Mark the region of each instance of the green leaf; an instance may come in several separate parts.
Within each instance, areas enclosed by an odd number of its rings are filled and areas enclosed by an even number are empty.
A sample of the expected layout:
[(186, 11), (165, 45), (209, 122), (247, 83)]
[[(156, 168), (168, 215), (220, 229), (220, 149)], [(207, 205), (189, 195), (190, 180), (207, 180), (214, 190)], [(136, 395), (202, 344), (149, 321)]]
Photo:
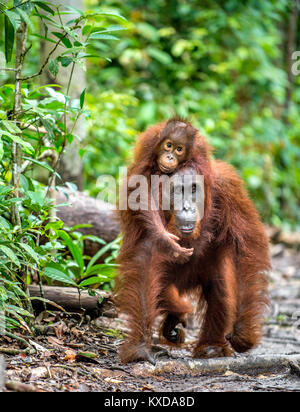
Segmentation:
[(89, 34), (90, 30), (91, 32), (92, 26), (90, 25), (85, 25), (82, 29), (82, 34), (83, 36), (87, 34)]
[(108, 34), (94, 33), (92, 33), (89, 38), (89, 39), (106, 40), (119, 40), (119, 38)]
[(3, 124), (10, 133), (22, 133), (21, 129), (19, 129), (19, 128), (14, 122), (6, 120), (1, 120), (1, 124)]
[(26, 160), (27, 160), (40, 166), (48, 170), (48, 171), (52, 172), (54, 171), (53, 168), (50, 167), (48, 163), (44, 161), (40, 161), (36, 159), (30, 157), (24, 156), (23, 155), (23, 159)]
[(84, 266), (84, 262), (82, 254), (78, 246), (73, 242), (71, 238), (65, 231), (61, 230), (58, 231), (58, 236), (63, 240), (68, 247), (75, 261), (78, 265), (80, 269), (81, 275), (83, 272)]
[(7, 220), (1, 216), (0, 217), (0, 228), (5, 229), (3, 230), (10, 229), (10, 226)]
[(70, 40), (66, 37), (62, 38), (61, 42), (62, 40), (62, 43), (66, 46), (64, 47), (70, 48), (74, 47), (73, 46)]
[(103, 283), (107, 281), (107, 278), (104, 276), (92, 276), (94, 277), (90, 277), (81, 281), (80, 280), (79, 287), (82, 288), (91, 285), (96, 284)]
[(57, 59), (51, 59), (50, 57), (48, 64), (49, 71), (52, 73), (54, 77), (56, 77), (58, 73), (59, 69), (59, 67)]
[(48, 266), (43, 269), (43, 274), (47, 277), (53, 280), (60, 281), (60, 282), (70, 284), (74, 286), (77, 286), (76, 282), (63, 272), (60, 270), (51, 266), (51, 267)]
[[(110, 11), (104, 11), (102, 12), (98, 12), (94, 14), (96, 16), (106, 15), (109, 16), (116, 17), (122, 20), (127, 21), (127, 19), (123, 16), (116, 12)], [(93, 14), (92, 14), (89, 16), (86, 17), (91, 17), (93, 18)]]
[(118, 266), (115, 264), (98, 264), (88, 268), (86, 272), (86, 275), (98, 274), (99, 276), (103, 276), (110, 279), (114, 277), (115, 275), (115, 268)]
[(4, 245), (0, 245), (0, 249), (13, 263), (19, 267), (20, 267), (20, 263), (19, 260), (13, 251), (8, 247)]
[(30, 245), (23, 243), (19, 243), (19, 246), (23, 248), (30, 256), (30, 257), (38, 263), (40, 262), (39, 255), (34, 251)]
[(24, 316), (33, 317), (33, 315), (31, 313), (24, 309), (20, 307), (14, 306), (16, 305), (7, 304), (5, 307), (6, 311), (9, 313), (14, 314), (14, 312), (15, 312)]
[(5, 10), (4, 12), (5, 14), (8, 18), (13, 26), (15, 31), (17, 30), (19, 17), (16, 13), (10, 10)]
[(18, 136), (2, 130), (0, 130), (0, 137), (4, 136), (3, 135), (9, 138), (22, 146), (26, 149), (28, 149), (25, 151), (31, 154), (34, 153), (34, 149), (31, 144), (25, 141)]
[(68, 57), (59, 57), (58, 60), (62, 63), (60, 64), (64, 67), (70, 66), (68, 65), (71, 64), (73, 61), (74, 60)]
[(82, 110), (84, 103), (85, 97), (86, 87), (81, 94), (80, 97), (80, 107)]
[(116, 245), (119, 241), (119, 238), (117, 238), (111, 242), (107, 244), (102, 248), (94, 255), (90, 261), (87, 266), (87, 270), (89, 270), (94, 263), (104, 254), (110, 249)]
[[(52, 7), (51, 9), (46, 3), (42, 1), (38, 1), (32, 0), (32, 2), (45, 11), (49, 12), (52, 15), (56, 14), (55, 13), (53, 9), (52, 11)], [(47, 3), (49, 4), (48, 1)]]
[(14, 10), (19, 13), (23, 21), (25, 21), (25, 23), (32, 29), (30, 30), (34, 30), (33, 26), (30, 19), (28, 15), (22, 8), (18, 7)]
[(7, 10), (6, 13), (4, 17), (5, 27), (5, 54), (6, 62), (10, 62), (11, 60), (13, 50), (15, 35), (15, 28), (11, 21), (11, 20), (7, 15)]
[(128, 29), (124, 27), (119, 25), (112, 25), (103, 30), (93, 29), (93, 33), (91, 34), (100, 33), (108, 33), (112, 32), (119, 31), (127, 30)]

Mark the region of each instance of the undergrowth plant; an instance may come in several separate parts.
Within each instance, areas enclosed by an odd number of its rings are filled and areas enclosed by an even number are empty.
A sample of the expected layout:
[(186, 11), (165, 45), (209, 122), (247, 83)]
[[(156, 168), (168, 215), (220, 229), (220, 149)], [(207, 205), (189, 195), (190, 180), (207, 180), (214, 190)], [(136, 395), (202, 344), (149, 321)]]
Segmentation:
[[(84, 236), (73, 230), (66, 229), (63, 222), (56, 218), (52, 197), (59, 177), (58, 164), (64, 150), (74, 139), (73, 129), (80, 116), (85, 116), (87, 112), (84, 107), (85, 90), (81, 91), (80, 99), (72, 99), (69, 94), (75, 64), (83, 65), (85, 59), (91, 56), (102, 57), (97, 44), (105, 42), (108, 49), (112, 41), (118, 40), (114, 33), (124, 29), (125, 19), (118, 13), (107, 10), (101, 10), (94, 13), (87, 13), (68, 7), (58, 6), (46, 1), (15, 1), (0, 2), (0, 14), (4, 22), (4, 40), (0, 58), (0, 77), (4, 80), (0, 87), (0, 287), (0, 333), (11, 334), (10, 330), (17, 327), (29, 330), (33, 314), (27, 286), (34, 280), (42, 284), (46, 279), (49, 284), (53, 281), (82, 288), (95, 284), (106, 284), (112, 281), (114, 268), (113, 258), (118, 247), (118, 239), (109, 245), (97, 238), (92, 239), (102, 243), (100, 251), (91, 259), (83, 255)], [(30, 50), (37, 37), (52, 44), (52, 49), (36, 71), (30, 62)], [(56, 84), (40, 85), (40, 77), (47, 68), (55, 78), (61, 67), (69, 67), (68, 89), (63, 90)], [(47, 185), (35, 180), (33, 171), (38, 166), (46, 169), (49, 174)], [(111, 253), (111, 258), (100, 264), (96, 261), (106, 252)], [(62, 16), (73, 14), (65, 24)], [(39, 24), (43, 31), (38, 31)]]

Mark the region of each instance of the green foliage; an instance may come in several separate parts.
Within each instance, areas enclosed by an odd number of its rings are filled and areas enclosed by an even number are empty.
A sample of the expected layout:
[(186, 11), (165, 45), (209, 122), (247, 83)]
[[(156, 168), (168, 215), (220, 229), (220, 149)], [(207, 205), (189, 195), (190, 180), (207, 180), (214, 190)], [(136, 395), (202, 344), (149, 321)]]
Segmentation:
[[(97, 45), (112, 40), (111, 32), (115, 33), (124, 29), (113, 22), (126, 20), (118, 13), (99, 10), (95, 13), (85, 13), (81, 11), (67, 10), (46, 1), (30, 1), (22, 2), (17, 0), (0, 4), (0, 10), (4, 15), (4, 25), (0, 26), (0, 30), (4, 35), (4, 43), (1, 36), (0, 45), (4, 51), (5, 62), (1, 56), (0, 74), (4, 82), (0, 86), (0, 301), (0, 332), (17, 327), (28, 328), (28, 321), (32, 316), (31, 299), (27, 297), (26, 286), (33, 279), (53, 281), (82, 288), (95, 284), (109, 284), (113, 278), (115, 265), (112, 261), (117, 251), (119, 240), (103, 246), (96, 256), (99, 257), (106, 252), (111, 253), (104, 264), (97, 263), (95, 258), (90, 260), (83, 255), (84, 236), (75, 231), (68, 233), (63, 227), (64, 223), (53, 217), (53, 204), (48, 195), (55, 187), (58, 161), (64, 149), (76, 137), (73, 133), (74, 127), (80, 116), (86, 116), (84, 89), (78, 99), (71, 99), (69, 92), (75, 63), (81, 65), (84, 59), (92, 56), (101, 57)], [(61, 68), (70, 66), (67, 91), (62, 92), (59, 85), (39, 85), (38, 80), (46, 66), (55, 77)], [(44, 63), (38, 68), (29, 58), (28, 40), (34, 42), (33, 50), (40, 38), (54, 45)], [(38, 165), (49, 172), (48, 185), (43, 184), (34, 179), (34, 170)], [(72, 18), (67, 23), (63, 23), (61, 15), (72, 13)], [(36, 34), (39, 21), (43, 29), (43, 34)], [(54, 57), (54, 52), (59, 46), (60, 53)], [(100, 239), (93, 237), (94, 241), (105, 243)], [(5, 67), (11, 63), (11, 67)]]
[(100, 189), (95, 184), (97, 178), (102, 175), (107, 174), (118, 178), (119, 168), (128, 163), (131, 153), (131, 149), (137, 133), (135, 126), (135, 121), (132, 113), (137, 105), (137, 99), (129, 94), (123, 94), (112, 91), (106, 91), (96, 94), (89, 93), (87, 96), (87, 106), (91, 113), (88, 121), (89, 127), (85, 143), (82, 152), (84, 163), (84, 173), (90, 193), (95, 196)]
[[(46, 246), (46, 248), (54, 248), (60, 252), (53, 261), (47, 264), (43, 270), (43, 274), (49, 279), (82, 288), (96, 284), (99, 285), (112, 282), (115, 275), (116, 264), (110, 262), (115, 258), (120, 246), (120, 237), (111, 242), (106, 244), (103, 240), (95, 236), (89, 235), (84, 235), (77, 231), (78, 225), (68, 231), (60, 229), (62, 222), (48, 223), (45, 229), (51, 232), (49, 236), (51, 240)], [(103, 245), (99, 250), (92, 258), (84, 255), (84, 240), (89, 240)], [(100, 257), (109, 252), (109, 256), (104, 260), (104, 263), (97, 263)]]
[[(95, 83), (100, 84), (100, 90), (116, 90), (120, 93), (133, 93), (139, 102), (130, 116), (136, 119), (138, 129), (142, 130), (148, 125), (172, 116), (175, 112), (190, 119), (208, 139), (215, 149), (215, 156), (233, 164), (245, 180), (248, 188), (264, 220), (274, 225), (291, 227), (296, 225), (300, 218), (299, 195), (300, 174), (299, 170), (300, 158), (299, 137), (300, 131), (299, 114), (300, 96), (299, 92), (300, 76), (296, 77), (289, 113), (286, 108), (288, 76), (286, 62), (288, 15), (291, 3), (287, 0), (258, 1), (250, 0), (242, 2), (238, 0), (209, 2), (174, 0), (135, 1), (106, 0), (106, 5), (126, 16), (130, 22), (128, 34), (117, 43), (114, 51), (113, 62), (99, 71), (96, 65), (89, 68)], [(105, 126), (112, 121), (107, 119), (100, 130), (105, 135)], [(115, 155), (110, 158), (115, 163)], [(298, 32), (298, 51), (300, 36)]]

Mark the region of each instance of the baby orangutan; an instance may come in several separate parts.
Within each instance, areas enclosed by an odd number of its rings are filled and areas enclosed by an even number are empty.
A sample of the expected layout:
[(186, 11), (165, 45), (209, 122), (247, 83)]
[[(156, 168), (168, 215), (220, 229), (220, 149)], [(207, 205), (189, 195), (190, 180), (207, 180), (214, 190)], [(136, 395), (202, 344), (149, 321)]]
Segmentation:
[[(144, 176), (147, 180), (149, 191), (149, 197), (152, 197), (151, 188), (151, 176), (155, 175), (159, 176), (174, 173), (181, 165), (192, 165), (199, 162), (198, 158), (202, 153), (202, 146), (200, 142), (200, 137), (196, 129), (189, 122), (177, 117), (175, 117), (170, 120), (148, 128), (146, 131), (139, 136), (134, 152), (134, 157), (133, 164), (129, 167), (127, 177), (127, 186), (128, 198), (133, 189), (128, 183), (131, 177), (140, 175)], [(168, 232), (165, 225), (165, 219), (161, 209), (161, 205), (159, 205), (158, 210), (152, 210), (150, 207), (145, 210), (120, 210), (121, 221), (127, 222), (129, 217), (138, 225), (140, 231), (147, 231), (153, 242), (157, 241), (162, 248), (168, 249), (172, 256), (180, 258), (183, 261), (191, 256), (193, 252), (192, 248), (181, 247), (178, 242), (179, 238), (174, 234)], [(206, 159), (206, 155), (201, 159), (200, 163)]]
[(182, 121), (175, 118), (168, 122), (160, 133), (160, 139), (161, 141), (157, 146), (155, 150), (156, 159), (159, 170), (163, 173), (167, 174), (171, 174), (177, 169), (179, 165), (191, 158), (191, 151), (195, 138), (195, 134), (196, 130), (188, 123)]

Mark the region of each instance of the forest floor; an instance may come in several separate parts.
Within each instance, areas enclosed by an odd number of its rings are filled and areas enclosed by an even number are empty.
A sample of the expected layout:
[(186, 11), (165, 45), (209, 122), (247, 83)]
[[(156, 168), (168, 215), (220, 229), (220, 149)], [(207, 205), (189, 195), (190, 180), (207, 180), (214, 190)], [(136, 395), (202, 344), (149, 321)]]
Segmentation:
[(29, 338), (23, 336), (30, 344), (31, 350), (25, 349), (18, 342), (7, 337), (0, 337), (0, 351), (3, 355), (0, 361), (0, 391), (71, 391), (127, 392), (131, 391), (160, 392), (237, 391), (300, 391), (300, 253), (278, 244), (272, 246), (272, 256), (273, 268), (270, 274), (270, 290), (272, 306), (265, 324), (264, 338), (260, 346), (248, 354), (227, 358), (221, 358), (206, 360), (196, 360), (192, 358), (190, 348), (197, 332), (192, 327), (188, 329), (186, 347), (180, 350), (168, 348), (168, 354), (160, 358), (154, 366), (147, 362), (124, 365), (119, 363), (117, 352), (122, 339), (123, 320), (104, 317), (92, 320), (75, 315), (60, 312), (42, 313), (37, 317), (37, 322), (45, 332), (41, 335)]

